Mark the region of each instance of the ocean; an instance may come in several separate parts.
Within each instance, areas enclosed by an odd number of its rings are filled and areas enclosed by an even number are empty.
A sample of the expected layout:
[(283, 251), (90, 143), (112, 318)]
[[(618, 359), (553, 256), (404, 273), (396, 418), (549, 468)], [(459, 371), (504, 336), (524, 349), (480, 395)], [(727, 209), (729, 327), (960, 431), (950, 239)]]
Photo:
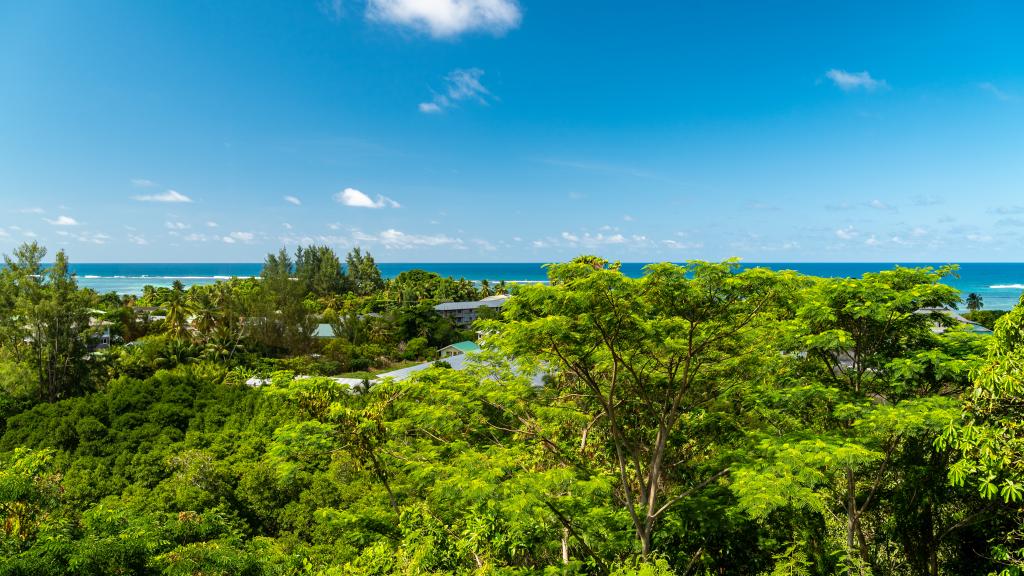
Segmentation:
[[(77, 275), (80, 285), (104, 293), (113, 291), (119, 294), (141, 294), (144, 285), (169, 286), (176, 280), (180, 280), (187, 286), (197, 284), (210, 284), (233, 277), (250, 277), (259, 275), (262, 263), (81, 263), (70, 266)], [(1024, 263), (970, 263), (960, 265), (958, 277), (946, 279), (946, 283), (960, 290), (965, 295), (974, 291), (983, 297), (986, 309), (1010, 309), (1018, 302), (1024, 289)], [(383, 276), (388, 279), (410, 269), (421, 269), (456, 278), (462, 277), (476, 281), (541, 282), (547, 279), (541, 263), (378, 263)], [(898, 266), (937, 266), (937, 264), (853, 263), (752, 263), (745, 266), (762, 266), (777, 270), (795, 270), (804, 274), (827, 277), (857, 277), (867, 272), (873, 272)], [(627, 275), (640, 276), (645, 263), (623, 263), (622, 270)]]

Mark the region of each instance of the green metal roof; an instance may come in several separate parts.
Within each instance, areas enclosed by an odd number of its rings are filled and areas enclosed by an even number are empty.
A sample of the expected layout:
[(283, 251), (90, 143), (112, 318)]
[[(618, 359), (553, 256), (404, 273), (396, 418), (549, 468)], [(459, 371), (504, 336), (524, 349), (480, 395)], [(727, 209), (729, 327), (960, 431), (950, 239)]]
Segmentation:
[(480, 347), (474, 342), (470, 341), (464, 341), (452, 344), (444, 348), (454, 348), (464, 353), (469, 352), (479, 351)]

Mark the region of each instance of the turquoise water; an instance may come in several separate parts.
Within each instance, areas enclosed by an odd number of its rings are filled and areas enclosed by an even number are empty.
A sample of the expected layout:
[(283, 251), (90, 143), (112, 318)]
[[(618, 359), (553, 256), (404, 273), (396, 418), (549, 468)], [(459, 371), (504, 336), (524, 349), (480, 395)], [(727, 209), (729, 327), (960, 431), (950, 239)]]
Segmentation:
[[(208, 284), (235, 276), (242, 277), (258, 276), (262, 263), (139, 263), (125, 264), (103, 263), (82, 263), (71, 265), (81, 285), (102, 292), (116, 292), (120, 294), (140, 294), (144, 285), (169, 286), (176, 280), (181, 280), (185, 285)], [(965, 293), (978, 292), (984, 299), (986, 309), (1009, 309), (1016, 304), (1024, 290), (1024, 263), (971, 263), (960, 265), (959, 277), (946, 279), (947, 283)], [(531, 282), (543, 281), (547, 278), (541, 263), (380, 263), (379, 267), (384, 277), (391, 278), (403, 271), (414, 269), (424, 269), (444, 276), (461, 277), (476, 281), (486, 279), (490, 281)], [(784, 269), (795, 270), (805, 274), (829, 277), (857, 277), (866, 272), (873, 272), (894, 267), (894, 263), (761, 263), (748, 266), (763, 266), (778, 270)], [(643, 263), (623, 263), (623, 273), (633, 276), (642, 275)], [(936, 264), (903, 264), (907, 266), (919, 266)]]

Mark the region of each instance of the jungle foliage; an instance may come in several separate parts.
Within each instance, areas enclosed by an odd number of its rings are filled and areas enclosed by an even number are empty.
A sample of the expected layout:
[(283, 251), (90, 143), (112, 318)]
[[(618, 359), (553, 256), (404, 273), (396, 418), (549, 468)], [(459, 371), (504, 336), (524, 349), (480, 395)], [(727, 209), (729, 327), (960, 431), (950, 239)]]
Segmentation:
[[(463, 371), (441, 362), (412, 378), (350, 387), (324, 375), (421, 357), (465, 334), (432, 312), (431, 302), (482, 297), (493, 289), (417, 271), (384, 281), (364, 252), (341, 259), (317, 247), (269, 255), (261, 280), (236, 280), (206, 287), (151, 289), (136, 301), (78, 291), (64, 264), (43, 270), (38, 246), (14, 254), (0, 275), (0, 574), (355, 574), (856, 575), (1020, 574), (1024, 564), (1024, 476), (1021, 423), (1024, 387), (1024, 306), (998, 319), (994, 336), (976, 334), (933, 309), (955, 305), (960, 296), (940, 280), (953, 269), (898, 268), (853, 279), (825, 279), (739, 266), (734, 262), (651, 265), (642, 278), (626, 278), (615, 264), (591, 256), (548, 267), (550, 283), (515, 287), (501, 311), (477, 322), (484, 351)], [(90, 355), (90, 307), (99, 307), (126, 344)], [(309, 328), (325, 319), (339, 337), (325, 344), (311, 337)], [(140, 319), (137, 309), (158, 310), (159, 320)]]

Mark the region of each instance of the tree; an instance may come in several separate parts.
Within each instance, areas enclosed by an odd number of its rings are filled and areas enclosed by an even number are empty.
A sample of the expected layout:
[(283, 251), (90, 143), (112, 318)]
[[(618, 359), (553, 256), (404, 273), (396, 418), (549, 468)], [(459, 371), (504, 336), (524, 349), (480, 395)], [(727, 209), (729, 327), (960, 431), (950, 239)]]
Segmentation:
[(87, 368), (85, 358), (87, 351), (87, 338), (90, 331), (90, 316), (88, 295), (78, 290), (74, 276), (68, 271), (68, 262), (64, 251), (58, 251), (54, 263), (43, 274), (46, 283), (39, 285), (30, 282), (32, 288), (22, 295), (16, 308), (17, 315), (27, 326), (31, 353), (29, 361), (37, 371), (39, 382), (39, 398), (53, 402), (79, 389), (84, 388)]
[[(920, 569), (927, 574), (939, 573), (937, 553), (944, 540), (954, 536), (956, 521), (942, 522), (942, 512), (955, 495), (919, 487), (920, 478), (943, 471), (946, 459), (930, 451), (930, 443), (956, 413), (952, 395), (967, 386), (967, 374), (979, 342), (974, 335), (954, 333), (940, 338), (932, 330), (936, 323), (951, 322), (943, 313), (925, 314), (921, 310), (949, 306), (957, 301), (956, 290), (939, 282), (952, 268), (898, 268), (853, 279), (816, 279), (803, 293), (795, 322), (791, 323), (786, 368), (769, 388), (756, 393), (775, 430), (767, 429), (750, 462), (738, 467), (732, 483), (743, 507), (758, 519), (785, 509), (799, 515), (834, 509), (844, 523), (833, 528), (844, 536), (836, 550), (853, 573), (884, 572), (884, 562), (895, 555), (921, 561)], [(825, 529), (814, 529), (812, 537), (818, 544), (818, 561), (825, 563)], [(901, 482), (901, 475), (911, 478), (925, 470), (914, 482)], [(828, 516), (818, 526), (830, 526)]]
[(777, 274), (759, 268), (738, 273), (735, 261), (718, 264), (696, 262), (683, 266), (660, 264), (648, 266), (642, 279), (631, 279), (609, 264), (593, 257), (548, 267), (549, 285), (523, 286), (504, 307), (504, 321), (482, 321), (489, 342), (513, 358), (532, 358), (555, 372), (554, 384), (565, 394), (560, 401), (572, 401), (591, 419), (585, 430), (594, 437), (601, 431), (619, 479), (619, 486), (643, 557), (654, 551), (653, 537), (659, 521), (671, 507), (729, 474), (729, 462), (710, 447), (729, 440), (716, 414), (733, 409), (726, 398), (735, 390), (761, 378), (771, 356), (763, 346), (770, 321), (782, 310), (777, 305), (787, 289)]
[(4, 256), (4, 265), (0, 272), (0, 340), (3, 346), (3, 350), (17, 361), (22, 361), (26, 359), (28, 336), (26, 319), (18, 312), (19, 305), (23, 307), (26, 302), (37, 302), (41, 297), (44, 274), (42, 262), (47, 250), (35, 242), (23, 244), (16, 248), (13, 254)]
[(999, 574), (1012, 575), (1024, 574), (1024, 525), (1020, 520), (1024, 512), (1024, 432), (1020, 424), (1024, 419), (1024, 344), (1024, 299), (1014, 309), (998, 320), (985, 359), (972, 373), (973, 385), (963, 399), (963, 410), (960, 418), (953, 420), (935, 444), (941, 449), (950, 448), (958, 459), (949, 470), (949, 482), (956, 487), (972, 483), (983, 500), (1002, 501), (1013, 515), (1016, 525), (994, 539), (993, 556), (1006, 568)]
[(179, 280), (175, 280), (173, 283), (165, 304), (166, 311), (165, 330), (172, 338), (179, 339), (184, 339), (188, 337), (189, 333), (189, 321), (192, 310), (183, 283)]
[(304, 352), (312, 346), (312, 335), (317, 323), (306, 303), (307, 294), (303, 283), (294, 278), (294, 265), (286, 250), (282, 248), (277, 254), (268, 254), (261, 275), (261, 281), (257, 292), (249, 303), (247, 330), (263, 345), (273, 349), (286, 350), (292, 353)]
[(356, 295), (366, 296), (379, 291), (383, 288), (384, 284), (373, 257), (369, 252), (363, 252), (359, 247), (355, 247), (346, 257), (346, 276), (349, 287)]
[(972, 292), (967, 296), (966, 301), (967, 308), (972, 312), (980, 311), (983, 307), (983, 298), (979, 294)]
[(306, 293), (318, 297), (322, 297), (341, 294), (346, 289), (346, 279), (342, 272), (339, 258), (332, 249), (326, 246), (310, 246), (304, 249), (300, 246), (296, 249), (295, 262), (295, 272), (298, 280), (304, 287)]

